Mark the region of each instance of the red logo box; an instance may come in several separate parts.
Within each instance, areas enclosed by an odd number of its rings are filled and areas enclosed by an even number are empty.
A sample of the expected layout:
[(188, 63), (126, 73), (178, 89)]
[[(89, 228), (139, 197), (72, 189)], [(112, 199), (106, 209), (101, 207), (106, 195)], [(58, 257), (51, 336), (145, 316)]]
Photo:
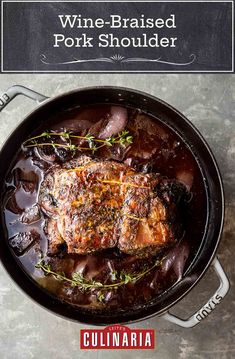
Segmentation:
[(129, 327), (121, 325), (113, 325), (105, 327), (104, 329), (80, 329), (80, 349), (155, 349), (155, 329), (130, 329)]

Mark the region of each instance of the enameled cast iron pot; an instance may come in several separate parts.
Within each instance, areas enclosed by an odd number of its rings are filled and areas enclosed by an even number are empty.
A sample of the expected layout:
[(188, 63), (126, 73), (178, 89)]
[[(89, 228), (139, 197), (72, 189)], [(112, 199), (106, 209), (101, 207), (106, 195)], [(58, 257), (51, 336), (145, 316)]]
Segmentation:
[[(62, 302), (44, 291), (27, 275), (13, 256), (7, 243), (3, 220), (2, 210), (1, 210), (0, 233), (0, 258), (3, 265), (10, 276), (21, 289), (39, 304), (55, 313), (67, 318), (80, 322), (96, 325), (116, 323), (125, 323), (145, 319), (153, 315), (161, 316), (168, 320), (184, 327), (193, 327), (209, 314), (228, 292), (229, 288), (229, 282), (215, 254), (221, 236), (224, 214), (224, 200), (222, 183), (216, 162), (207, 144), (195, 127), (180, 113), (162, 100), (141, 92), (125, 88), (113, 87), (95, 87), (75, 90), (50, 99), (22, 86), (13, 86), (0, 97), (0, 111), (16, 96), (20, 94), (35, 100), (41, 104), (23, 120), (6, 141), (0, 153), (0, 188), (3, 188), (6, 174), (14, 157), (24, 140), (47, 118), (55, 112), (81, 105), (90, 105), (108, 103), (125, 105), (140, 109), (156, 117), (177, 131), (189, 144), (200, 166), (206, 181), (207, 203), (207, 222), (199, 250), (192, 263), (184, 275), (182, 280), (177, 283), (168, 291), (164, 293), (153, 303), (144, 306), (140, 309), (131, 308), (122, 314), (94, 314), (85, 312), (81, 309), (76, 309)], [(202, 277), (211, 263), (220, 280), (220, 286), (212, 297), (201, 309), (186, 320), (181, 319), (169, 313), (169, 309), (193, 288), (193, 287)]]

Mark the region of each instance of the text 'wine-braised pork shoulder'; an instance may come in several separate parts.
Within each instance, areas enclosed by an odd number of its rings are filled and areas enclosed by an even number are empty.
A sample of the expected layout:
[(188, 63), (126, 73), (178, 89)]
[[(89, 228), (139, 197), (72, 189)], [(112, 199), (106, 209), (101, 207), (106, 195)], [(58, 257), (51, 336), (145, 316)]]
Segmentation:
[(179, 234), (179, 214), (180, 203), (185, 191), (185, 186), (175, 181), (166, 179), (157, 174), (147, 174), (139, 173), (127, 165), (111, 161), (94, 160), (89, 157), (81, 157), (62, 166), (56, 165), (50, 169), (41, 185), (39, 199), (40, 207), (48, 217), (45, 229), (48, 237), (49, 249), (50, 254), (58, 253), (62, 244), (66, 244), (68, 253), (85, 254), (103, 249), (118, 247), (121, 252), (140, 255), (155, 254), (160, 249), (175, 243)]

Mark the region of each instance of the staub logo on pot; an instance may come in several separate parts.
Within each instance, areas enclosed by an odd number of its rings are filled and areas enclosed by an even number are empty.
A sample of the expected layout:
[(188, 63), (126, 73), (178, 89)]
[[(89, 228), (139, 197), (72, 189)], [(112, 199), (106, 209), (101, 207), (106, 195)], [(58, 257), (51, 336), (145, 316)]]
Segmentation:
[(5, 92), (1, 97), (0, 95), (0, 108), (2, 108), (7, 104), (5, 103), (9, 102), (10, 98), (9, 97)]
[(80, 348), (83, 349), (155, 349), (155, 333), (154, 329), (130, 329), (129, 327), (121, 325), (112, 325), (102, 329), (82, 329), (80, 332)]
[(221, 302), (222, 298), (223, 297), (219, 294), (217, 292), (208, 302), (196, 315), (196, 319), (199, 321), (206, 318), (216, 306), (217, 305)]

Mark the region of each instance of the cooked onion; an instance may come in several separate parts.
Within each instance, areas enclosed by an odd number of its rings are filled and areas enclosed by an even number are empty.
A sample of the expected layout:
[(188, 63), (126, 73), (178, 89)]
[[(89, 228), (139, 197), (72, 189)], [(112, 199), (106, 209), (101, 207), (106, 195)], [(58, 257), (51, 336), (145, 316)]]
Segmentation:
[(194, 174), (188, 171), (182, 170), (177, 173), (176, 177), (178, 180), (180, 182), (184, 184), (188, 190), (190, 190), (192, 186), (194, 177), (193, 175)]
[(127, 109), (122, 107), (114, 106), (112, 106), (110, 112), (110, 116), (107, 124), (100, 132), (98, 137), (101, 139), (104, 139), (116, 134), (122, 131), (125, 127), (127, 123), (128, 116)]
[(177, 276), (178, 280), (182, 278), (182, 276), (184, 269), (186, 261), (189, 255), (189, 247), (188, 243), (184, 242), (183, 242), (181, 243), (180, 243), (169, 252), (167, 256), (162, 265), (162, 272), (165, 276), (171, 268), (172, 268)]

